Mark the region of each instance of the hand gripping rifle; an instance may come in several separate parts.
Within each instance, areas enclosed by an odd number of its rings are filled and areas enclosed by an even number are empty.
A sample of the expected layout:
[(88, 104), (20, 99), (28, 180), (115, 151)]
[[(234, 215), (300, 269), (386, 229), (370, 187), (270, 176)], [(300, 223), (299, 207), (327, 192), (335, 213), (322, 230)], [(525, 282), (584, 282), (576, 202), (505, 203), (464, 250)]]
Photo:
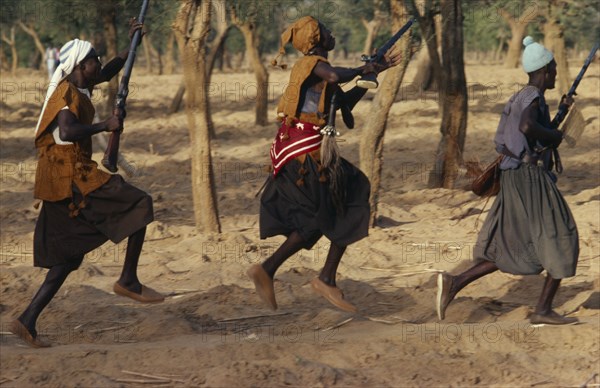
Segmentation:
[[(368, 63), (379, 63), (384, 57), (387, 52), (414, 23), (415, 19), (411, 18), (407, 23), (380, 48), (377, 51), (374, 55), (370, 55), (364, 54), (361, 57), (361, 61)], [(378, 86), (378, 82), (376, 77), (376, 73), (369, 73), (362, 76), (356, 83), (357, 86), (368, 89), (377, 88)]]
[[(142, 33), (141, 28), (134, 32), (130, 45), (128, 56), (124, 66), (124, 70), (117, 93), (115, 106), (117, 110), (124, 114), (125, 110), (127, 96), (129, 91), (128, 86), (132, 71), (136, 55), (136, 50), (140, 42)], [(118, 170), (117, 165), (121, 131), (116, 131), (111, 133), (105, 153), (101, 163), (107, 170), (114, 173)], [(139, 23), (143, 23), (148, 8), (149, 0), (143, 0), (141, 11), (137, 20)]]
[[(576, 95), (576, 90), (586, 71), (588, 67), (592, 61), (598, 49), (599, 49), (600, 43), (596, 42), (590, 53), (586, 59), (582, 68), (573, 83), (567, 94), (567, 98)], [(569, 109), (567, 105), (561, 104), (559, 108), (557, 113), (552, 121), (552, 126), (557, 129), (566, 117)], [(555, 163), (556, 172), (562, 173), (563, 169), (562, 163), (557, 149), (554, 147), (553, 152)], [(563, 133), (563, 137), (567, 134)]]

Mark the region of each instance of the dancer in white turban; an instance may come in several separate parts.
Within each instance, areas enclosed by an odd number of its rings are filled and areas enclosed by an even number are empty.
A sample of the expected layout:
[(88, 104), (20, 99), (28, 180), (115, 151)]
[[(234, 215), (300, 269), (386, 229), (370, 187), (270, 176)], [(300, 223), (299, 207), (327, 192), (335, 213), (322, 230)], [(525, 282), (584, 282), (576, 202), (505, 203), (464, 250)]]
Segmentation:
[[(126, 183), (120, 175), (111, 175), (100, 170), (92, 158), (92, 135), (102, 132), (122, 131), (122, 118), (125, 112), (115, 112), (107, 120), (92, 124), (95, 112), (91, 97), (95, 85), (110, 80), (123, 66), (128, 54), (127, 49), (103, 68), (95, 50), (89, 42), (76, 39), (65, 44), (60, 51), (60, 63), (53, 75), (35, 131), (35, 144), (38, 151), (38, 158), (34, 194), (42, 203), (34, 234), (34, 265), (49, 269), (45, 280), (27, 308), (11, 325), (10, 330), (35, 348), (50, 346), (37, 337), (36, 324), (39, 315), (48, 304), (71, 272), (79, 267), (85, 254), (95, 249), (108, 240), (118, 243), (128, 237), (127, 249), (122, 274), (113, 287), (115, 293), (146, 303), (161, 302), (165, 298), (155, 291), (141, 284), (137, 277), (137, 267), (147, 225), (153, 221), (152, 199), (148, 194)], [(129, 39), (142, 25), (132, 20)]]

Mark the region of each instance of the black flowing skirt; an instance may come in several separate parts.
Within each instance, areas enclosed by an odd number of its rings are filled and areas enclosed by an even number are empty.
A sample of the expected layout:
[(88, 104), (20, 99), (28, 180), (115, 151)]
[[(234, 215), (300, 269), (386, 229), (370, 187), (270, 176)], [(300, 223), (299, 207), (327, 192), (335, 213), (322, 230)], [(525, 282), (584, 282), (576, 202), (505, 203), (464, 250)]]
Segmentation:
[(73, 189), (73, 199), (67, 199), (55, 202), (43, 201), (41, 210), (34, 233), (34, 266), (39, 267), (50, 268), (55, 265), (68, 263), (80, 265), (85, 254), (97, 248), (108, 240), (117, 243), (141, 229), (153, 221), (152, 198), (145, 192), (125, 182), (120, 175), (113, 175), (108, 182), (85, 197), (85, 205), (76, 217), (70, 217), (69, 203), (79, 204), (84, 199), (74, 184)]
[[(275, 178), (270, 178), (261, 197), (260, 216), (260, 235), (261, 239), (277, 235), (289, 236), (293, 231), (297, 231), (306, 242), (304, 248), (309, 249), (324, 235), (331, 241), (341, 246), (346, 246), (368, 236), (370, 208), (369, 204), (370, 184), (367, 177), (356, 167), (343, 158), (342, 165), (346, 188), (346, 199), (343, 214), (335, 209), (328, 183), (320, 183), (317, 163), (308, 155), (304, 163), (305, 176), (299, 172), (302, 165), (295, 159), (287, 163)], [(296, 182), (303, 177), (303, 184), (299, 186)]]

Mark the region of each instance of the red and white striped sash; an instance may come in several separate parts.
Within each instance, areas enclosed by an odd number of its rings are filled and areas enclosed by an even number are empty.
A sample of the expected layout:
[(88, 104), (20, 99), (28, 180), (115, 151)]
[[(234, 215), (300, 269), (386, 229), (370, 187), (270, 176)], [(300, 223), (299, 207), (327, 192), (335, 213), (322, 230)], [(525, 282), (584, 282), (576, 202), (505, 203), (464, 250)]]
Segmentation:
[(273, 141), (270, 152), (273, 168), (273, 173), (275, 177), (283, 166), (289, 161), (299, 156), (313, 151), (320, 148), (322, 137), (320, 133), (320, 127), (311, 123), (299, 121), (288, 127), (284, 121), (278, 131), (277, 135)]

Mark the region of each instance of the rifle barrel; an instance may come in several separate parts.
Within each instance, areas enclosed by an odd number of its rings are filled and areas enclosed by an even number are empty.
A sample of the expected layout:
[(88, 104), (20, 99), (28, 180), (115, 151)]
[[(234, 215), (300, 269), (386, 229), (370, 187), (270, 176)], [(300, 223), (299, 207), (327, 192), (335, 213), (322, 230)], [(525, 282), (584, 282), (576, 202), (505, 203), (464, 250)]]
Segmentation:
[[(124, 111), (129, 90), (128, 91), (128, 86), (132, 71), (136, 55), (136, 50), (140, 42), (142, 33), (141, 28), (135, 31), (130, 44), (128, 56), (124, 66), (124, 69), (117, 93), (115, 106), (122, 111)], [(118, 170), (117, 166), (120, 140), (120, 132), (112, 132), (109, 139), (102, 161), (103, 166), (112, 172), (116, 172)], [(143, 24), (149, 3), (149, 0), (143, 0), (141, 10), (137, 21)]]
[[(599, 48), (599, 42), (596, 42), (590, 53), (586, 59), (583, 66), (568, 92), (567, 96), (571, 97), (574, 95), (577, 88), (594, 56)], [(558, 110), (552, 122), (557, 129), (565, 119), (569, 109), (565, 106), (561, 105)]]
[(575, 92), (589, 65), (593, 59), (596, 53), (600, 46), (600, 42), (596, 42), (596, 43), (590, 52), (590, 53), (586, 59), (583, 66), (575, 80), (572, 85), (568, 93), (568, 96), (572, 96), (576, 93)]
[(378, 50), (374, 59), (374, 62), (378, 62), (383, 58), (385, 54), (400, 38), (412, 25), (416, 19), (412, 18), (394, 35)]

